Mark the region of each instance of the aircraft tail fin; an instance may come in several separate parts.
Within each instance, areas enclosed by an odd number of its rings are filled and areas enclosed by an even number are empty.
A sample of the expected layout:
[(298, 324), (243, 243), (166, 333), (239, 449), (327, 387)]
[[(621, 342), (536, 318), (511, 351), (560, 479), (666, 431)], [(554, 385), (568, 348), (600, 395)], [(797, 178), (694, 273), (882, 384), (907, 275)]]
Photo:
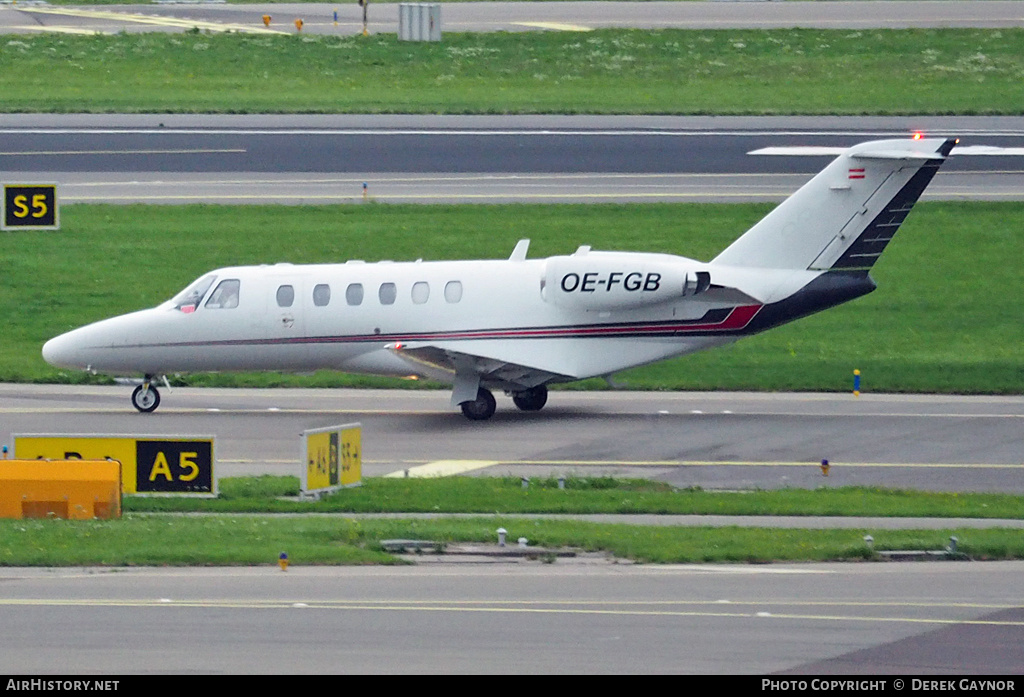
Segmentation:
[[(717, 256), (711, 263), (736, 266), (804, 270), (867, 270), (875, 263), (956, 143), (955, 139), (905, 139), (867, 142), (842, 151), (833, 162)], [(752, 154), (834, 154), (831, 149), (805, 149), (799, 153), (787, 148), (769, 148)]]

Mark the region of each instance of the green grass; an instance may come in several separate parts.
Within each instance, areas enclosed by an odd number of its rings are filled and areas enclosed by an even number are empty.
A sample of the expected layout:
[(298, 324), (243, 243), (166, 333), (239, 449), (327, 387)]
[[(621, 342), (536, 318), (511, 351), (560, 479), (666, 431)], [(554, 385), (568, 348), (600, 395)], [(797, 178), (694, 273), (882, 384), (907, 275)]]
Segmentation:
[[(952, 534), (958, 536), (958, 550), (970, 559), (1001, 559), (1024, 558), (1024, 541), (1019, 530), (874, 530), (864, 529), (832, 530), (654, 527), (493, 517), (452, 520), (389, 520), (328, 517), (211, 516), (195, 517), (131, 515), (112, 521), (0, 520), (0, 566), (273, 565), (284, 551), (293, 565), (395, 563), (397, 559), (381, 551), (380, 539), (426, 539), (444, 542), (496, 542), (496, 527), (506, 528), (511, 539), (526, 537), (533, 546), (575, 548), (588, 551), (605, 551), (621, 558), (658, 563), (872, 560), (878, 550), (944, 550)], [(874, 539), (874, 552), (866, 547), (862, 538), (869, 533)]]
[(418, 479), (364, 478), (362, 486), (341, 490), (316, 502), (278, 499), (298, 494), (298, 479), (293, 477), (222, 478), (219, 499), (190, 499), (170, 497), (126, 497), (123, 509), (130, 512), (219, 512), (416, 513), (547, 514), (632, 514), (802, 516), (1024, 518), (1024, 496), (1010, 494), (925, 492), (863, 487), (853, 487), (737, 492), (709, 492), (698, 489), (677, 490), (662, 482), (609, 478), (567, 478), (565, 490), (559, 489), (555, 478), (534, 479), (524, 491), (519, 477), (454, 477)]
[(926, 29), (888, 30), (642, 30), (608, 29), (589, 32), (446, 33), (442, 43), (399, 42), (393, 34), (345, 37), (322, 35), (267, 36), (145, 33), (108, 36), (22, 35), (0, 40), (0, 110), (11, 112), (417, 113), (488, 114), (559, 113), (618, 114), (1021, 114), (1024, 107), (1024, 30)]
[[(161, 303), (211, 268), (237, 264), (393, 259), (505, 258), (520, 237), (532, 237), (531, 257), (570, 253), (581, 243), (601, 249), (667, 252), (708, 260), (768, 211), (772, 206), (690, 204), (449, 206), (381, 205), (308, 207), (260, 206), (123, 206), (78, 204), (63, 207), (60, 232), (0, 234), (0, 257), (4, 262), (0, 301), (6, 311), (5, 331), (0, 334), (0, 381), (81, 382), (85, 374), (60, 372), (41, 361), (40, 347), (49, 337), (92, 321)], [(1021, 276), (1016, 261), (1024, 256), (1024, 203), (919, 203), (873, 272), (880, 288), (865, 298), (726, 347), (630, 371), (615, 377), (625, 387), (644, 389), (850, 390), (855, 367), (863, 372), (863, 391), (1017, 394), (1024, 392), (1024, 312), (1016, 298)], [(308, 377), (271, 374), (199, 375), (176, 378), (177, 384), (259, 386), (411, 385), (407, 382), (348, 376), (324, 371)], [(588, 381), (582, 387), (603, 387), (603, 381)]]
[[(219, 500), (126, 497), (124, 518), (107, 521), (0, 520), (0, 566), (147, 565), (272, 565), (283, 551), (293, 564), (385, 564), (399, 561), (382, 551), (381, 540), (398, 538), (458, 542), (495, 542), (497, 527), (505, 527), (511, 539), (526, 537), (532, 546), (572, 548), (610, 553), (617, 557), (657, 563), (870, 560), (883, 550), (943, 550), (953, 534), (964, 559), (1024, 559), (1024, 540), (1017, 529), (880, 530), (872, 529), (778, 529), (647, 526), (511, 517), (512, 513), (673, 513), (677, 514), (1022, 517), (1021, 496), (989, 494), (950, 494), (858, 488), (770, 491), (735, 494), (673, 489), (661, 482), (607, 478), (569, 478), (563, 491), (554, 479), (536, 479), (525, 492), (517, 478), (366, 479), (363, 487), (341, 491), (319, 502), (278, 501), (274, 498), (297, 493), (297, 478), (266, 476), (222, 479)], [(346, 512), (414, 512), (435, 512), (437, 519), (350, 518)], [(445, 518), (447, 512), (481, 513), (481, 517)], [(875, 539), (871, 550), (862, 541), (867, 533)], [(267, 515), (296, 511), (313, 515)], [(244, 511), (250, 515), (225, 515), (230, 511)]]

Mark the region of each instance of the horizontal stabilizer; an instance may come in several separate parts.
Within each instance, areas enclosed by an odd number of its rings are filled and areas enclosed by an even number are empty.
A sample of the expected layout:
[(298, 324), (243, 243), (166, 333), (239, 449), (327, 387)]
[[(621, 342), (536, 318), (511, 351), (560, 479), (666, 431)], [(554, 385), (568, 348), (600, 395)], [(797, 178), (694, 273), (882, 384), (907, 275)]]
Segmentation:
[(926, 153), (917, 151), (892, 149), (890, 150), (873, 150), (857, 152), (851, 154), (851, 158), (856, 160), (944, 160), (945, 156), (938, 153)]
[(1024, 155), (1024, 148), (1020, 147), (1003, 147), (979, 145), (973, 146), (959, 146), (955, 147), (951, 154), (954, 155), (989, 156), (1020, 156)]
[(746, 154), (751, 155), (788, 156), (821, 156), (836, 157), (846, 152), (848, 148), (828, 146), (772, 146), (750, 151)]
[[(836, 157), (847, 152), (849, 148), (826, 146), (773, 146), (750, 151), (747, 155), (792, 156), (821, 156)], [(1024, 156), (1024, 147), (1005, 147), (981, 145), (965, 146), (956, 145), (950, 154), (961, 156)], [(908, 152), (900, 150), (885, 152), (861, 152), (852, 156), (860, 159), (904, 159)], [(915, 152), (911, 156), (916, 159), (941, 159), (935, 154), (929, 155)]]
[[(780, 146), (776, 147), (768, 147), (748, 152), (747, 155), (775, 155), (798, 156), (825, 156), (836, 157), (847, 153), (850, 149), (838, 147), (799, 146)], [(907, 149), (894, 149), (880, 150), (866, 150), (849, 154), (853, 159), (861, 159), (898, 160), (909, 159), (944, 159), (943, 155), (936, 153), (929, 153)]]

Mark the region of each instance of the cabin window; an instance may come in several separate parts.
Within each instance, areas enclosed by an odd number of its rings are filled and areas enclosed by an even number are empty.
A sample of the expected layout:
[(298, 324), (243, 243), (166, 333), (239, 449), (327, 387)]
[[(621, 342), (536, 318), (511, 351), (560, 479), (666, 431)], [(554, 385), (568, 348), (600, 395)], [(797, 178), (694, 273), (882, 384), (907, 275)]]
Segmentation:
[(279, 307), (291, 307), (294, 301), (295, 294), (293, 285), (283, 285), (278, 288), (276, 295), (277, 303)]
[(418, 282), (413, 284), (411, 294), (412, 302), (418, 304), (422, 304), (426, 303), (429, 297), (429, 286), (427, 282)]
[(364, 292), (362, 284), (356, 283), (351, 283), (346, 290), (346, 301), (349, 306), (357, 306), (361, 304), (364, 296)]
[(463, 289), (461, 281), (451, 281), (446, 284), (444, 291), (444, 296), (447, 303), (459, 303), (462, 297)]
[(225, 279), (219, 283), (206, 302), (204, 307), (211, 309), (232, 309), (238, 307), (239, 297), (240, 281), (237, 279)]
[(397, 297), (397, 289), (395, 283), (382, 283), (379, 289), (379, 299), (381, 304), (386, 305), (394, 304)]
[(212, 285), (216, 277), (212, 274), (201, 278), (177, 295), (172, 301), (174, 308), (185, 313), (193, 312), (201, 301), (206, 292)]
[(330, 286), (326, 284), (317, 284), (313, 290), (313, 301), (315, 306), (322, 307), (329, 305), (331, 294)]

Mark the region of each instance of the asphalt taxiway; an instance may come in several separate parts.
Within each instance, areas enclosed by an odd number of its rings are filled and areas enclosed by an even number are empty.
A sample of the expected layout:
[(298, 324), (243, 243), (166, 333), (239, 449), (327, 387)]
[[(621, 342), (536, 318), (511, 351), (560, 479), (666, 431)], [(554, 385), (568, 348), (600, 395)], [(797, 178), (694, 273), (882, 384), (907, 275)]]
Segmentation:
[[(366, 476), (434, 476), (454, 473), (515, 476), (604, 475), (656, 478), (680, 486), (727, 489), (872, 485), (930, 490), (1024, 492), (1024, 457), (1020, 436), (1024, 413), (1024, 396), (855, 395), (848, 393), (773, 393), (555, 392), (541, 413), (521, 413), (500, 396), (498, 413), (489, 422), (470, 422), (448, 405), (448, 392), (437, 390), (235, 389), (177, 388), (164, 392), (161, 408), (152, 414), (138, 414), (128, 403), (128, 386), (81, 386), (0, 384), (0, 442), (11, 444), (11, 434), (48, 433), (81, 434), (212, 434), (216, 437), (215, 453), (219, 476), (296, 472), (300, 459), (300, 435), (303, 430), (354, 422), (363, 427), (363, 471)], [(823, 476), (819, 462), (830, 460), (829, 476)]]
[(0, 569), (0, 672), (23, 675), (157, 675), (273, 674), (295, 676), (314, 674), (742, 674), (865, 675), (898, 677), (943, 675), (958, 680), (970, 675), (1019, 676), (1024, 624), (1019, 591), (1024, 562), (726, 565), (574, 565), (561, 563), (446, 565), (403, 567), (289, 567), (172, 569)]

